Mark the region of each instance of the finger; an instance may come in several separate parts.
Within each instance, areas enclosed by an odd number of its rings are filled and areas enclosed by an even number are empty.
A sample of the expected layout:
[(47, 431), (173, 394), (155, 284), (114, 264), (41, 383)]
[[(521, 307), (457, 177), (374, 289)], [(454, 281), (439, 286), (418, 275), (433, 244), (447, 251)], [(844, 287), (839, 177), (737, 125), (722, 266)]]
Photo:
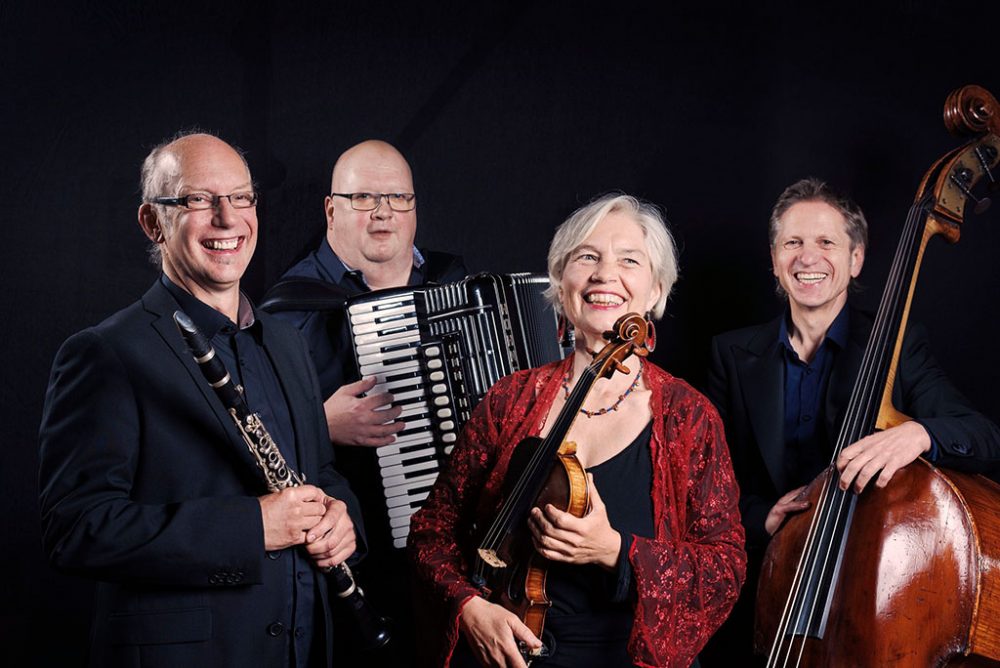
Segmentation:
[(356, 438), (355, 443), (357, 445), (365, 447), (379, 447), (392, 444), (396, 441), (395, 435), (391, 435), (387, 436), (377, 436), (373, 437), (365, 436)]
[(377, 411), (379, 416), (390, 416), (383, 419), (393, 419), (402, 411), (402, 406), (391, 406), (395, 396), (388, 392), (383, 392), (370, 395), (360, 400), (360, 406), (366, 410)]
[(541, 647), (542, 643), (523, 622), (515, 616), (511, 615), (509, 623), (515, 641), (525, 643), (530, 649), (536, 649)]
[(377, 378), (373, 376), (369, 376), (357, 381), (343, 385), (335, 393), (357, 397), (372, 389), (377, 384)]
[(603, 508), (604, 504), (594, 480), (592, 473), (588, 472), (587, 474), (588, 482), (588, 491), (591, 504), (592, 510), (599, 507)]

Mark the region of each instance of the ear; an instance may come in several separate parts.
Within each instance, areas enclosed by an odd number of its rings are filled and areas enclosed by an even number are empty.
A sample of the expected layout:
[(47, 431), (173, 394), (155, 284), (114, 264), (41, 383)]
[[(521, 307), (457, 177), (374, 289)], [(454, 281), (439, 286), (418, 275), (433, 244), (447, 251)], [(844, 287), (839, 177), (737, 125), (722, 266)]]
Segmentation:
[(324, 209), (328, 230), (332, 229), (334, 218), (334, 198), (328, 195), (324, 200)]
[(865, 251), (864, 246), (858, 245), (851, 252), (851, 272), (850, 274), (852, 278), (857, 278), (860, 273), (864, 263), (865, 257)]
[(147, 237), (154, 243), (160, 243), (164, 241), (164, 235), (161, 223), (155, 209), (152, 204), (144, 203), (138, 208), (138, 221), (140, 226)]
[(658, 301), (662, 293), (661, 287), (658, 281), (655, 281), (653, 285), (651, 290), (650, 299), (645, 310), (646, 313), (651, 312)]

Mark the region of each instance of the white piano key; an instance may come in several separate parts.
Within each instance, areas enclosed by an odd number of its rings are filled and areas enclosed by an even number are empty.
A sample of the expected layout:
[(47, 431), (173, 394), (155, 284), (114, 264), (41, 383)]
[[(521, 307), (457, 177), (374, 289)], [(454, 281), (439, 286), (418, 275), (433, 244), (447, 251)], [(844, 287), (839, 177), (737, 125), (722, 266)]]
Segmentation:
[[(384, 469), (388, 467), (398, 465), (413, 459), (421, 458), (435, 455), (437, 450), (433, 447), (409, 451), (383, 456), (380, 455), (378, 461), (380, 466)], [(404, 464), (404, 467), (408, 466)]]
[(363, 365), (359, 363), (359, 371), (363, 377), (383, 375), (393, 373), (396, 369), (403, 368), (403, 364), (407, 366), (417, 361), (407, 359), (405, 360), (373, 360), (372, 363)]
[(357, 319), (369, 317), (388, 311), (399, 309), (408, 309), (415, 312), (414, 302), (412, 293), (406, 294), (395, 295), (359, 304), (352, 304), (348, 309), (352, 319)]
[(397, 419), (405, 421), (410, 416), (427, 413), (429, 409), (426, 401), (422, 401), (410, 404), (406, 404)]
[(359, 366), (363, 365), (376, 363), (401, 358), (407, 358), (413, 356), (415, 351), (411, 348), (397, 350), (385, 351), (363, 355), (358, 355)]
[(425, 491), (413, 494), (410, 493), (397, 496), (387, 500), (388, 511), (390, 516), (403, 512), (411, 508), (425, 500), (429, 495), (429, 491)]
[(396, 436), (396, 442), (376, 448), (377, 453), (380, 457), (384, 454), (386, 456), (397, 454), (404, 448), (425, 443), (433, 442), (435, 436), (430, 432), (421, 432), (400, 436)]
[(402, 536), (404, 537), (393, 539), (393, 547), (398, 549), (402, 549), (406, 547), (406, 535)]
[(390, 518), (389, 526), (395, 529), (405, 527), (408, 529), (410, 522), (410, 517), (415, 511), (415, 509), (408, 515)]
[(383, 484), (386, 498), (388, 499), (408, 495), (414, 489), (433, 485), (438, 475), (437, 470), (432, 472), (414, 476), (408, 479), (404, 478), (400, 478), (401, 481), (391, 485), (384, 482)]
[[(396, 328), (417, 326), (419, 323), (413, 308), (404, 307), (382, 310), (377, 313), (360, 315), (351, 317), (351, 330), (356, 339), (360, 336)], [(387, 327), (385, 321), (392, 322), (392, 327)]]
[(438, 470), (439, 464), (438, 460), (431, 460), (423, 462), (417, 462), (406, 468), (399, 466), (389, 467), (381, 471), (384, 487), (395, 487), (405, 484), (406, 480), (405, 474), (409, 473), (412, 474), (419, 471)]
[[(392, 535), (394, 539), (394, 543), (397, 547), (401, 547), (405, 546), (406, 538), (409, 532), (409, 525), (406, 526), (392, 529)], [(397, 542), (401, 540), (401, 543)]]

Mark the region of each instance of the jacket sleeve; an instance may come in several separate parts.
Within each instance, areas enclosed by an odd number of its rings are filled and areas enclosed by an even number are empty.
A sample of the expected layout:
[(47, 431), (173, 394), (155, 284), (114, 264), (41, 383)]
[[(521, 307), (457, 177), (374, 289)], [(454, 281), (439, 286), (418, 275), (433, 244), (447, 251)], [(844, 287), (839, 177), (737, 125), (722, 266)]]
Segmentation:
[(936, 465), (971, 472), (987, 473), (995, 471), (1000, 461), (1000, 430), (995, 423), (973, 409), (969, 402), (948, 379), (933, 357), (925, 329), (919, 325), (913, 325), (907, 333), (901, 355), (896, 387), (898, 402), (903, 411), (922, 424), (936, 441), (940, 449)]
[[(56, 356), (46, 396), (40, 432), (40, 503), (43, 546), (53, 564), (62, 570), (106, 580), (189, 586), (222, 586), (260, 582), (264, 552), (260, 505), (254, 496), (216, 496), (141, 503), (132, 498), (142, 441), (154, 429), (169, 429), (169, 425), (146, 423), (139, 409), (133, 379), (113, 347), (97, 330), (87, 330), (67, 340)], [(159, 400), (167, 411), (173, 398), (165, 391)], [(171, 452), (155, 453), (169, 467)]]
[(665, 536), (652, 539), (635, 537), (629, 557), (634, 571), (637, 600), (635, 622), (629, 652), (641, 666), (688, 666), (728, 615), (736, 601), (746, 573), (746, 555), (744, 549), (744, 532), (737, 507), (739, 493), (727, 453), (721, 421), (707, 401), (699, 398), (678, 418), (676, 434), (667, 434), (664, 453), (655, 465), (667, 468), (665, 472), (669, 530)]
[[(752, 474), (747, 463), (749, 445), (742, 442), (739, 436), (731, 425), (733, 407), (731, 393), (735, 390), (730, 387), (734, 382), (735, 372), (732, 368), (732, 355), (724, 356), (722, 346), (718, 337), (713, 337), (711, 344), (711, 359), (705, 389), (705, 394), (715, 407), (725, 428), (727, 448), (737, 480), (747, 481)], [(765, 547), (771, 539), (765, 528), (766, 517), (774, 503), (761, 495), (753, 493), (748, 488), (740, 488), (739, 503), (739, 510), (746, 533), (748, 547)]]

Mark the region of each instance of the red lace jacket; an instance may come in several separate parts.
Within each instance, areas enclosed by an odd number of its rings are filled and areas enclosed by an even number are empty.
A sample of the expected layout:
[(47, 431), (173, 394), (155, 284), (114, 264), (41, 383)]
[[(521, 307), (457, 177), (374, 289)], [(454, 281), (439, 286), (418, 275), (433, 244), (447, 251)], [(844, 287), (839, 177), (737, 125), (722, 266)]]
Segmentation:
[[(653, 467), (652, 496), (656, 534), (653, 538), (635, 537), (628, 556), (633, 572), (636, 597), (634, 624), (627, 650), (637, 666), (688, 666), (730, 612), (745, 576), (744, 534), (737, 507), (738, 493), (720, 419), (711, 403), (687, 384), (648, 362), (644, 370), (654, 422), (650, 447)], [(513, 374), (498, 382), (475, 410), (425, 505), (412, 519), (408, 548), (418, 595), (418, 618), (433, 628), (423, 629), (434, 648), (433, 663), (447, 667), (458, 638), (458, 616), (463, 604), (478, 593), (467, 578), (473, 521), (491, 515), (499, 505), (498, 495), (514, 448), (526, 436), (537, 435), (572, 359)]]

